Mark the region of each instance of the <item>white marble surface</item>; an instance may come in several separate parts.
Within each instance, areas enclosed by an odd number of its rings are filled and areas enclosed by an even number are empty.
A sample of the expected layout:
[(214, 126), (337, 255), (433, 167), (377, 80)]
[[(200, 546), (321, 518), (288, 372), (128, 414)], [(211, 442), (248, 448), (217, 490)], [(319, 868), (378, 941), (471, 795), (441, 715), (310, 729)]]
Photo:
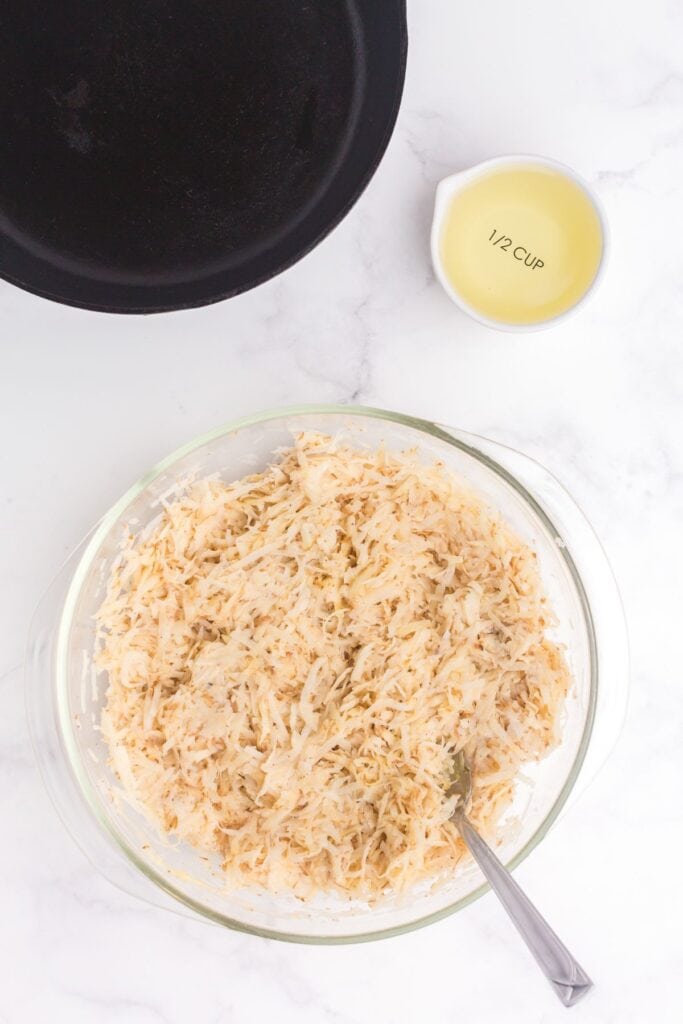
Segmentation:
[[(22, 705), (22, 660), (28, 620), (42, 588), (86, 529), (145, 468), (180, 443), (228, 419), (269, 406), (304, 401), (360, 401), (432, 417), (511, 443), (545, 462), (573, 492), (601, 534), (623, 590), (633, 643), (633, 692), (627, 727), (616, 753), (586, 796), (518, 871), (519, 878), (592, 973), (598, 988), (571, 1015), (576, 1024), (673, 1024), (683, 1019), (683, 947), (681, 874), (683, 737), (680, 664), (683, 485), (683, 282), (683, 5), (677, 0), (478, 1), (410, 0), (411, 52), (402, 114), (387, 156), (363, 199), (328, 240), (287, 274), (241, 298), (203, 310), (154, 318), (115, 318), (62, 308), (0, 284), (0, 425), (3, 437), (0, 494), (0, 822), (0, 1021), (9, 1024), (67, 1021), (71, 1024), (166, 1024), (276, 1021), (280, 1024), (451, 1024), (546, 1024), (565, 1018), (491, 896), (428, 930), (376, 944), (338, 948), (297, 947), (241, 936), (150, 909), (112, 888), (86, 861), (56, 819), (40, 784), (29, 749)], [(507, 337), (477, 326), (458, 314), (435, 284), (428, 262), (427, 234), (434, 182), (448, 172), (499, 152), (540, 152), (572, 164), (599, 188), (612, 221), (614, 252), (604, 288), (585, 313), (550, 333)]]

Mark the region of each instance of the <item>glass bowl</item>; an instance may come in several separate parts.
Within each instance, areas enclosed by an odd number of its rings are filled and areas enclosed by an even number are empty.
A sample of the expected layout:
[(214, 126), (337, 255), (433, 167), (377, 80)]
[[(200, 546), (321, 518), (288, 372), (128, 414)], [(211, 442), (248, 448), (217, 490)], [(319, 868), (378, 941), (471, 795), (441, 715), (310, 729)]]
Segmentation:
[(627, 638), (618, 591), (601, 547), (587, 521), (556, 479), (537, 463), (505, 446), (443, 426), (386, 411), (356, 407), (308, 406), (264, 413), (223, 427), (186, 445), (151, 470), (107, 513), (68, 560), (42, 600), (32, 623), (27, 662), (27, 714), (36, 756), (48, 790), (64, 823), (94, 865), (118, 886), (154, 904), (199, 916), (232, 928), (290, 941), (332, 943), (377, 939), (433, 922), (464, 907), (487, 889), (477, 868), (470, 861), (442, 883), (366, 903), (322, 896), (312, 904), (251, 889), (226, 892), (218, 864), (183, 843), (167, 838), (121, 797), (98, 726), (106, 680), (99, 678), (92, 661), (95, 645), (94, 614), (103, 597), (109, 570), (126, 525), (144, 526), (159, 514), (160, 501), (180, 478), (218, 473), (227, 481), (264, 468), (299, 429), (313, 429), (337, 435), (358, 447), (375, 448), (382, 442), (394, 452), (416, 447), (422, 461), (440, 460), (479, 492), (537, 552), (544, 585), (559, 621), (553, 637), (566, 646), (574, 683), (564, 714), (561, 745), (540, 764), (526, 767), (513, 804), (505, 816), (498, 854), (509, 867), (518, 864), (545, 835), (569, 800), (597, 770), (616, 740), (624, 717), (628, 674)]

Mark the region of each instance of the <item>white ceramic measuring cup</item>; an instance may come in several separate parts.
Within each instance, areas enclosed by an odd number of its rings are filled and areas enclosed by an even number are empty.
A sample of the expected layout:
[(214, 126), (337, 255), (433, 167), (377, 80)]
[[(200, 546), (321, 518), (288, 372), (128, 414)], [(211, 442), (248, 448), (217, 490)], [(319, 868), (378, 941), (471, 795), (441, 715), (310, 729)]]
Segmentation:
[[(442, 179), (437, 186), (431, 234), (431, 256), (435, 273), (446, 293), (458, 307), (472, 318), (488, 327), (503, 331), (521, 333), (546, 329), (560, 323), (577, 312), (595, 292), (603, 278), (609, 254), (610, 242), (608, 223), (603, 206), (594, 189), (570, 167), (551, 159), (539, 156), (519, 154), (502, 156), (487, 160)], [(510, 323), (489, 318), (467, 302), (453, 285), (446, 272), (443, 261), (441, 247), (442, 234), (452, 200), (457, 194), (474, 181), (492, 171), (515, 166), (528, 166), (544, 167), (563, 175), (580, 187), (589, 200), (599, 219), (602, 237), (601, 257), (595, 277), (580, 298), (574, 304), (557, 316), (539, 322), (526, 324)]]

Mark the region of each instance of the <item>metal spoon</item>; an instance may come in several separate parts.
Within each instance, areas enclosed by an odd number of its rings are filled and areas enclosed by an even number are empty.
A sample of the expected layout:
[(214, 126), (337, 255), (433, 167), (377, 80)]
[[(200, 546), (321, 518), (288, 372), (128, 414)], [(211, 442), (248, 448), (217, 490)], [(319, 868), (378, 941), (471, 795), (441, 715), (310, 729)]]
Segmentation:
[(451, 819), (456, 825), (471, 854), (499, 899), (564, 1006), (571, 1007), (594, 986), (591, 980), (519, 887), (510, 874), (479, 835), (467, 817), (465, 811), (471, 792), (471, 772), (461, 751), (454, 759), (452, 779), (447, 796), (457, 795), (459, 800)]

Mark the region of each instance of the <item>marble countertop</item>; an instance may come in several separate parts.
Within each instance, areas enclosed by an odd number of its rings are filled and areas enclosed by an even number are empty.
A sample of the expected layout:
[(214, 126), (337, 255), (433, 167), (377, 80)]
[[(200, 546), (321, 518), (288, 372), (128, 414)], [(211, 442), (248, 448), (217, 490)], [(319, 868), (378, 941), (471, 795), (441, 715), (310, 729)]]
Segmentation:
[[(597, 989), (571, 1013), (576, 1024), (673, 1024), (683, 1019), (680, 862), (683, 749), (679, 659), (683, 442), (683, 6), (676, 0), (516, 1), (411, 0), (409, 69), (401, 115), (386, 158), (358, 206), (321, 246), (283, 276), (239, 298), (204, 310), (149, 318), (117, 318), (60, 307), (0, 283), (0, 422), (3, 439), (0, 502), (0, 821), (0, 1023), (159, 1024), (277, 1021), (281, 1024), (452, 1024), (550, 1024), (565, 1016), (491, 895), (429, 929), (379, 943), (336, 948), (296, 947), (244, 936), (154, 910), (111, 887), (86, 860), (60, 825), (43, 791), (29, 748), (22, 703), (22, 654), (32, 608), (60, 562), (103, 511), (153, 462), (189, 438), (245, 413), (295, 402), (362, 402), (435, 418), (509, 443), (543, 461), (574, 494), (601, 536), (624, 594), (634, 659), (631, 707), (621, 743), (592, 787), (516, 874), (595, 979)], [(434, 281), (428, 258), (428, 229), (435, 182), (447, 172), (510, 150), (548, 154), (577, 168), (600, 190), (612, 225), (613, 254), (604, 286), (586, 311), (551, 332), (510, 336), (483, 329), (457, 312)]]

